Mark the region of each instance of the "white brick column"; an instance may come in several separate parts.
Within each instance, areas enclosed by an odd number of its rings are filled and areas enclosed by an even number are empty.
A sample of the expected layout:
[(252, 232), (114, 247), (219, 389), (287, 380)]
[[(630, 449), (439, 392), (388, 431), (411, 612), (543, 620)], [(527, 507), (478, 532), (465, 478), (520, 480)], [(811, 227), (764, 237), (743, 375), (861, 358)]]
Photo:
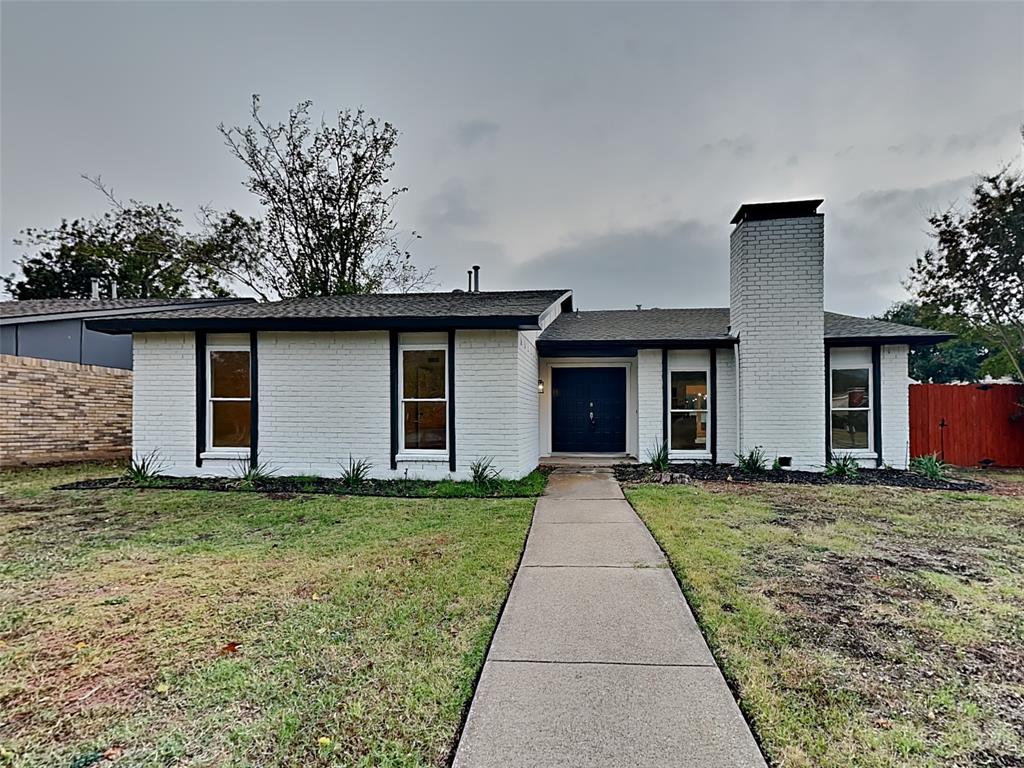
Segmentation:
[(909, 347), (905, 345), (882, 345), (880, 354), (881, 386), (882, 458), (883, 462), (896, 468), (904, 469), (908, 466), (909, 448), (909, 385), (911, 381), (908, 374), (908, 359)]
[[(731, 238), (730, 275), (730, 331), (739, 338), (738, 364), (740, 425), (739, 444), (741, 453), (762, 445), (770, 460), (777, 456), (791, 456), (793, 468), (820, 469), (825, 461), (825, 395), (823, 280), (824, 261), (823, 216), (815, 213), (769, 218), (770, 212), (759, 206), (745, 206), (738, 212)], [(818, 206), (802, 204), (810, 212)]]

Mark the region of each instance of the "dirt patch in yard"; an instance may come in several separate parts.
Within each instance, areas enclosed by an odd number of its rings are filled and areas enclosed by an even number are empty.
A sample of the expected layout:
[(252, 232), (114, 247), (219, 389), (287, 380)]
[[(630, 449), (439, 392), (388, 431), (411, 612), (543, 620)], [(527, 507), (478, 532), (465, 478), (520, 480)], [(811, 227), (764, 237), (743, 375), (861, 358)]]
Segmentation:
[(738, 691), (741, 704), (773, 765), (806, 768), (872, 767), (1024, 768), (1024, 508), (1013, 495), (921, 491), (890, 487), (705, 481), (690, 486), (641, 484), (627, 489), (629, 498), (667, 552), (725, 672)]
[[(1008, 606), (1024, 617), (1024, 597), (1006, 595), (1000, 612), (991, 614), (968, 604), (970, 596), (984, 593), (993, 580), (992, 565), (1017, 558), (981, 537), (898, 534), (890, 528), (884, 515), (858, 514), (845, 504), (814, 504), (805, 499), (798, 502), (773, 500), (772, 509), (779, 515), (770, 522), (796, 532), (812, 533), (840, 525), (859, 525), (868, 538), (853, 552), (829, 550), (792, 557), (758, 558), (753, 572), (763, 582), (762, 592), (784, 613), (788, 627), (809, 648), (837, 653), (850, 664), (833, 669), (832, 685), (849, 687), (852, 674), (869, 716), (882, 725), (909, 716), (940, 729), (948, 715), (939, 704), (946, 693), (971, 691), (971, 699), (1017, 733), (1017, 738), (1024, 743), (1024, 645), (1005, 614)], [(1014, 766), (1017, 756), (992, 752), (978, 756), (978, 765)], [(718, 484), (718, 492), (735, 491), (735, 487)], [(905, 695), (894, 701), (893, 685)], [(972, 626), (977, 622), (995, 631), (983, 631)]]

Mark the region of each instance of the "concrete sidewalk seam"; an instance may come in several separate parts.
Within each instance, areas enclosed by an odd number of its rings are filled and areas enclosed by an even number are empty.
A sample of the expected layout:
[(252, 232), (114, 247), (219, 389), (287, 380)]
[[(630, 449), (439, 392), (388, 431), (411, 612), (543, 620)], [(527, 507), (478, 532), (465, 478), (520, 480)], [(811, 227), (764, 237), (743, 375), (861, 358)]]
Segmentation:
[(668, 565), (656, 564), (652, 565), (646, 564), (610, 565), (600, 564), (524, 564), (520, 568), (593, 568), (616, 569), (639, 570), (663, 570), (668, 568)]
[(489, 661), (504, 663), (518, 663), (564, 665), (591, 665), (637, 667), (700, 668), (717, 668), (717, 664), (697, 663), (645, 662), (612, 661), (594, 660), (574, 660), (493, 658)]

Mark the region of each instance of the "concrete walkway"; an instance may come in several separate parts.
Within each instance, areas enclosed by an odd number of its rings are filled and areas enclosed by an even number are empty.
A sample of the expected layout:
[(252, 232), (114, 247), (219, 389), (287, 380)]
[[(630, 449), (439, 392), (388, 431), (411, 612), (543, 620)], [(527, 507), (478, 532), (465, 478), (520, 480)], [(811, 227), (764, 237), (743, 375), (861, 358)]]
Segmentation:
[(524, 556), (485, 663), (454, 761), (455, 768), (526, 768), (647, 766), (689, 768), (766, 768), (764, 760), (702, 636), (659, 547), (627, 502), (609, 470), (576, 472), (566, 469), (552, 474), (546, 494), (539, 499)]

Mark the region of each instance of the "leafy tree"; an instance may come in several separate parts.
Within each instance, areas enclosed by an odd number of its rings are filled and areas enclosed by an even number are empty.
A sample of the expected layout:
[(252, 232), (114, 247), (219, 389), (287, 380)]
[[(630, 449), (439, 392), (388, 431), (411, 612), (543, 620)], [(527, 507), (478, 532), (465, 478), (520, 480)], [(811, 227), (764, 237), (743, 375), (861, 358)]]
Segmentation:
[[(251, 123), (247, 128), (218, 126), (230, 150), (246, 167), (250, 175), (244, 184), (258, 199), (263, 209), (263, 219), (246, 219), (235, 213), (208, 212), (210, 255), (223, 254), (224, 260), (217, 264), (224, 273), (248, 286), (264, 298), (331, 295), (388, 290), (408, 291), (430, 284), (433, 270), (421, 271), (412, 264), (409, 253), (398, 244), (393, 211), (397, 198), (407, 189), (389, 184), (398, 134), (393, 125), (366, 116), (363, 111), (340, 111), (335, 122), (314, 124), (309, 114), (312, 103), (306, 100), (290, 111), (286, 122), (273, 124), (262, 119), (259, 96), (252, 96)], [(223, 249), (228, 242), (235, 247), (231, 252)]]
[(12, 274), (2, 278), (6, 289), (15, 299), (90, 298), (92, 278), (100, 278), (107, 286), (116, 281), (119, 296), (126, 298), (168, 298), (228, 295), (215, 270), (200, 254), (196, 237), (184, 231), (179, 209), (166, 204), (152, 205), (133, 200), (123, 203), (100, 179), (88, 179), (107, 199), (110, 209), (98, 218), (63, 220), (59, 226), (48, 229), (26, 229), (14, 244), (35, 250), (14, 263), (21, 268), (21, 277)]
[(1024, 175), (1007, 167), (992, 175), (981, 177), (972, 191), (969, 210), (963, 211), (952, 208), (929, 218), (937, 244), (919, 257), (912, 270), (909, 285), (924, 308), (952, 321), (964, 323), (975, 340), (994, 350), (999, 350), (1016, 379), (1024, 381)]
[[(909, 374), (915, 380), (928, 383), (947, 383), (959, 381), (975, 381), (984, 376), (983, 366), (992, 355), (991, 351), (981, 343), (959, 337), (936, 345), (927, 345), (911, 348), (909, 358)], [(881, 315), (879, 319), (906, 325), (963, 332), (963, 323), (953, 323), (911, 301), (897, 302)]]

